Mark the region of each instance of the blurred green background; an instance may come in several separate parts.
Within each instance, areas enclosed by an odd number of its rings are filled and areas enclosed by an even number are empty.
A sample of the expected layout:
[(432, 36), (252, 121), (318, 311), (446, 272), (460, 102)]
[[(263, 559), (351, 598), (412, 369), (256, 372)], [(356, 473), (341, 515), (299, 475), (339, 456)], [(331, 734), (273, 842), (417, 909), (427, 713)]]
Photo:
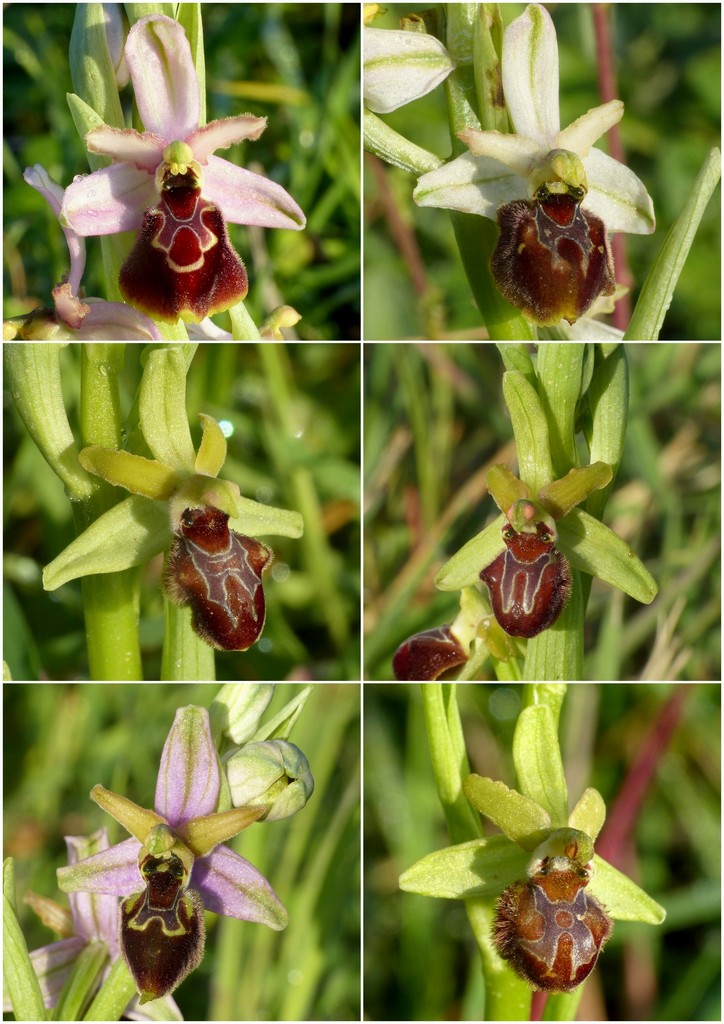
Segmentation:
[[(631, 863), (619, 866), (668, 910), (662, 927), (615, 921), (613, 936), (586, 985), (577, 1020), (720, 1020), (720, 901), (721, 837), (720, 689), (718, 685), (687, 686), (680, 721), (660, 758), (630, 839)], [(411, 684), (366, 685), (364, 711), (365, 809), (364, 820), (365, 890), (365, 1014), (369, 1020), (481, 1020), (484, 997), (479, 959), (462, 901), (429, 898), (399, 891), (398, 875), (426, 854), (450, 845), (431, 769), (419, 687)], [(570, 684), (562, 712), (560, 738), (571, 807), (588, 785), (599, 789), (610, 808), (644, 739), (676, 687), (669, 685)], [(510, 750), (514, 726), (522, 703), (520, 686), (460, 684), (456, 687), (471, 770), (516, 786)]]
[[(251, 827), (232, 842), (235, 849), (267, 877), (289, 912), (290, 923), (284, 932), (208, 913), (206, 953), (200, 967), (174, 994), (186, 1020), (359, 1020), (359, 695), (359, 684), (314, 686), (290, 738), (305, 753), (315, 780), (315, 791), (307, 805), (293, 817)], [(212, 685), (96, 685), (4, 685), (4, 799), (5, 856), (15, 857), (18, 913), (30, 950), (46, 944), (54, 938), (22, 901), (28, 889), (65, 904), (67, 898), (57, 890), (55, 870), (67, 862), (63, 835), (85, 834), (106, 825), (112, 844), (128, 838), (127, 833), (87, 797), (97, 782), (145, 806), (152, 807), (162, 748), (178, 707), (194, 703), (208, 708), (218, 688)], [(301, 690), (300, 685), (279, 685), (263, 720), (267, 721)]]
[[(269, 118), (268, 128), (257, 142), (232, 146), (223, 158), (275, 180), (293, 196), (308, 217), (305, 232), (253, 229), (229, 224), (230, 238), (247, 266), (251, 286), (246, 305), (257, 324), (276, 306), (287, 302), (303, 315), (295, 331), (301, 339), (354, 340), (359, 337), (360, 304), (359, 45), (359, 6), (351, 3), (279, 3), (203, 4), (208, 120), (248, 112)], [(16, 315), (51, 302), (51, 289), (70, 268), (66, 245), (61, 229), (45, 200), (21, 179), (25, 168), (39, 162), (64, 187), (89, 170), (85, 148), (76, 131), (65, 100), (72, 87), (67, 53), (76, 4), (11, 4), (4, 10), (4, 272), (5, 316)], [(98, 239), (89, 239), (83, 285), (88, 296), (105, 296)], [(129, 116), (133, 92), (129, 85), (122, 95)], [(216, 320), (228, 330), (228, 316)]]
[[(262, 638), (248, 652), (216, 652), (217, 679), (359, 679), (359, 419), (359, 346), (344, 344), (203, 344), (199, 345), (188, 372), (186, 406), (195, 446), (201, 438), (199, 411), (229, 423), (228, 454), (222, 474), (240, 485), (242, 495), (277, 506), (302, 511), (309, 518), (302, 539), (267, 538), (276, 560), (265, 576), (267, 618)], [(75, 537), (70, 506), (62, 485), (39, 454), (6, 396), (4, 442), (5, 578), (4, 621), (5, 658), (15, 680), (87, 678), (80, 582), (75, 580), (51, 593), (43, 592), (40, 571)], [(146, 678), (159, 678), (163, 619), (160, 557), (139, 570), (141, 643)], [(66, 407), (72, 430), (79, 422), (80, 350), (70, 345), (60, 353)], [(143, 345), (128, 345), (121, 380), (121, 417), (131, 414), (142, 370)], [(119, 487), (119, 501), (128, 493)]]
[[(635, 282), (632, 303), (671, 225), (681, 211), (710, 148), (720, 145), (721, 86), (720, 7), (711, 3), (608, 4), (618, 95), (626, 105), (620, 128), (627, 163), (642, 180), (653, 199), (658, 224), (653, 236), (625, 235), (629, 265)], [(412, 200), (413, 176), (365, 156), (365, 338), (374, 339), (481, 337), (481, 318), (473, 302), (456, 247), (447, 210), (416, 207)], [(720, 237), (721, 191), (717, 189), (705, 212), (662, 328), (661, 340), (721, 339)], [(557, 30), (561, 78), (561, 126), (565, 126), (601, 102), (597, 81), (595, 42), (590, 4), (546, 4)], [(450, 157), (450, 140), (443, 87), (382, 118), (406, 138), (444, 158)], [(386, 15), (374, 21), (374, 27), (395, 28), (405, 14), (426, 9), (422, 4), (386, 5)], [(501, 4), (503, 19), (507, 25), (525, 9), (523, 4)], [(398, 247), (399, 236), (404, 233), (415, 259), (407, 259)], [(390, 229), (390, 204), (398, 221), (395, 235)]]
[[(419, 631), (453, 621), (460, 595), (436, 591), (432, 580), (443, 562), (499, 513), (484, 485), (488, 468), (498, 462), (515, 468), (515, 451), (509, 417), (502, 396), (503, 360), (494, 344), (378, 344), (365, 345), (365, 635), (365, 679), (391, 679), (391, 657), (402, 640)], [(660, 593), (650, 606), (641, 605), (600, 581), (593, 582), (586, 620), (584, 679), (720, 679), (720, 553), (721, 353), (719, 345), (629, 344), (630, 382), (629, 420), (622, 463), (603, 521), (628, 542), (656, 579)], [(587, 449), (579, 436), (583, 465), (588, 463)]]

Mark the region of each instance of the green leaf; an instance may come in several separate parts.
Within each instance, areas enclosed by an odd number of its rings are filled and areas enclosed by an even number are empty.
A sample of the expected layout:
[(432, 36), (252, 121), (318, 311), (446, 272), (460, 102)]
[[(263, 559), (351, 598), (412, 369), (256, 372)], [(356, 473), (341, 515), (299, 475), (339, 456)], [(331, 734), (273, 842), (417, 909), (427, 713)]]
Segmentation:
[(551, 828), (551, 817), (539, 804), (505, 785), (502, 781), (497, 781), (471, 773), (463, 782), (463, 791), (469, 802), (481, 813), (493, 821), (510, 840), (528, 851), (534, 850), (545, 837), (545, 832)]
[(77, 446), (68, 421), (62, 392), (60, 362), (61, 344), (32, 344), (8, 342), (4, 346), (4, 355), (6, 380), (19, 415), (41, 453), (75, 500), (87, 500), (93, 492), (93, 482), (79, 463)]
[(689, 197), (681, 213), (669, 231), (649, 273), (642, 287), (640, 296), (623, 340), (657, 340), (667, 311), (671, 303), (674, 291), (706, 207), (721, 177), (721, 151), (714, 147), (709, 153), (695, 182)]
[(513, 740), (513, 757), (520, 791), (547, 811), (550, 816), (552, 827), (557, 828), (567, 826), (569, 814), (567, 790), (553, 713), (546, 704), (526, 707), (519, 716)]
[(594, 855), (595, 874), (589, 885), (588, 889), (602, 904), (609, 915), (615, 920), (638, 921), (655, 925), (663, 923), (667, 911), (627, 876), (623, 874), (598, 855)]
[(579, 508), (575, 508), (563, 519), (558, 522), (558, 547), (565, 553), (574, 569), (586, 572), (620, 589), (642, 603), (649, 604), (659, 591), (654, 579), (640, 560), (625, 541), (601, 522)]
[(401, 875), (399, 881), (400, 888), (405, 891), (438, 898), (465, 898), (497, 895), (515, 881), (525, 876), (528, 855), (504, 836), (492, 836), (470, 841), (428, 854)]
[(9, 857), (3, 864), (3, 969), (5, 986), (14, 1011), (15, 1019), (21, 1021), (45, 1021), (47, 1017), (39, 984), (29, 956), (26, 941), (18, 922), (14, 909), (14, 861)]

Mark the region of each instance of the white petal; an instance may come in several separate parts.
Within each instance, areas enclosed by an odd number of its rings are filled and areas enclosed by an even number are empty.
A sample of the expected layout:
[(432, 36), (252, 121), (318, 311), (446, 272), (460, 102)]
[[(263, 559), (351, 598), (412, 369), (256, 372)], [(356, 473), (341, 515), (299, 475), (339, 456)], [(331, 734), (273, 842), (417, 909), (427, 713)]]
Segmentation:
[(619, 100), (612, 100), (605, 104), (593, 108), (566, 127), (559, 135), (558, 147), (575, 153), (581, 157), (587, 156), (591, 147), (603, 134), (620, 121), (624, 111), (624, 104)]
[(582, 207), (601, 217), (608, 231), (647, 234), (655, 230), (655, 218), (652, 200), (640, 179), (627, 167), (594, 147), (583, 161), (589, 187), (589, 191)]
[(484, 156), (505, 164), (508, 168), (521, 177), (527, 177), (536, 165), (540, 163), (548, 152), (532, 139), (519, 135), (505, 134), (495, 131), (479, 131), (471, 129), (458, 133), (458, 137), (467, 145), (474, 156)]
[(528, 136), (547, 149), (554, 148), (560, 128), (559, 106), (558, 102), (559, 72), (557, 40), (552, 20), (546, 9), (537, 4), (530, 4), (521, 16), (513, 21), (505, 31), (502, 56), (502, 71), (504, 96), (517, 134)]
[(483, 216), (496, 220), (498, 206), (516, 199), (527, 198), (527, 182), (513, 173), (503, 163), (484, 157), (475, 157), (467, 152), (438, 169), (420, 176), (412, 197), (418, 205), (447, 208)]
[(387, 113), (432, 91), (453, 69), (455, 65), (441, 41), (431, 35), (424, 33), (366, 28), (363, 33), (364, 58), (363, 83), (365, 103), (370, 110), (377, 113)]

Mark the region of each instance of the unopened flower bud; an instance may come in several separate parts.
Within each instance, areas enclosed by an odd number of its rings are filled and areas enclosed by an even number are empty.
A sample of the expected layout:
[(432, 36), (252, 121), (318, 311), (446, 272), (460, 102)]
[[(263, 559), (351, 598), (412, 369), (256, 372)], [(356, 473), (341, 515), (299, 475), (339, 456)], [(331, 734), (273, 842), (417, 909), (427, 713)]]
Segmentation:
[(264, 820), (275, 820), (290, 816), (303, 807), (314, 791), (314, 782), (307, 759), (300, 749), (287, 741), (275, 740), (249, 744), (232, 757), (226, 765), (232, 800), (235, 806), (256, 807), (265, 806)]

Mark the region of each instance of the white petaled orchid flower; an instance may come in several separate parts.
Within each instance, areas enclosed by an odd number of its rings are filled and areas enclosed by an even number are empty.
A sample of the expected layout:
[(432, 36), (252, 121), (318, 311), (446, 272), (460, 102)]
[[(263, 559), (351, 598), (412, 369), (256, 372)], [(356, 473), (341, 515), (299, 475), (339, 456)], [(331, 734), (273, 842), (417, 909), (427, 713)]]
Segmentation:
[(388, 113), (430, 92), (448, 76), (455, 66), (447, 50), (440, 40), (429, 34), (410, 31), (365, 28), (363, 35), (364, 60), (363, 87), (365, 105), (375, 113)]
[(558, 100), (558, 52), (555, 30), (549, 13), (539, 4), (532, 4), (505, 30), (502, 55), (503, 92), (515, 134), (468, 129), (458, 134), (470, 151), (420, 177), (413, 195), (418, 205), (447, 208), (497, 219), (501, 233), (491, 260), (491, 271), (501, 294), (534, 322), (546, 326), (565, 318), (571, 324), (585, 313), (599, 295), (612, 295), (615, 285), (607, 232), (651, 233), (655, 227), (653, 203), (642, 182), (630, 169), (592, 145), (623, 117), (623, 103), (617, 99), (592, 109), (561, 131)]

